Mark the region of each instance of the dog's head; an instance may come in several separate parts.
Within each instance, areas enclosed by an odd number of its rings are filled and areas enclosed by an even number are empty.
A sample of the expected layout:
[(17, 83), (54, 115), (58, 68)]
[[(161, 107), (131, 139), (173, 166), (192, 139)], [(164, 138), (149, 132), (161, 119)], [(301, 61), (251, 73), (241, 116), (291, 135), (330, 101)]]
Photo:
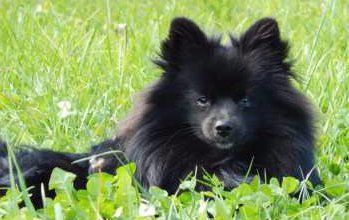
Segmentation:
[[(168, 100), (166, 105), (184, 118), (182, 122), (188, 124), (190, 132), (211, 146), (221, 149), (237, 148), (250, 141), (261, 133), (278, 128), (276, 118), (285, 118), (289, 121), (297, 112), (303, 114), (303, 100), (290, 84), (290, 66), (285, 60), (288, 48), (287, 43), (281, 40), (277, 22), (271, 18), (265, 18), (258, 21), (250, 27), (238, 38), (230, 37), (230, 45), (222, 45), (219, 38), (208, 38), (204, 32), (193, 22), (185, 18), (176, 18), (172, 22), (168, 37), (162, 44), (161, 59), (155, 62), (164, 70), (157, 96), (163, 95), (162, 100)], [(292, 111), (288, 114), (284, 115), (286, 111)]]

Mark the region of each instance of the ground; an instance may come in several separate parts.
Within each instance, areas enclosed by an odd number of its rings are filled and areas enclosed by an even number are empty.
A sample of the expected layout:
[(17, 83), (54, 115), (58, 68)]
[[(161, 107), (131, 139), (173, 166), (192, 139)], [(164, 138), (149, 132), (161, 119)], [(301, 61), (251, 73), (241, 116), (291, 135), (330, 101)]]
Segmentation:
[[(186, 16), (196, 21), (209, 33), (213, 35), (218, 32), (224, 33), (223, 40), (227, 41), (228, 32), (236, 35), (245, 29), (255, 20), (265, 16), (275, 17), (279, 23), (283, 38), (288, 39), (291, 46), (291, 58), (294, 62), (294, 70), (300, 76), (296, 86), (312, 100), (317, 114), (317, 163), (326, 187), (325, 191), (330, 198), (319, 200), (306, 207), (287, 197), (282, 207), (294, 211), (284, 213), (274, 199), (274, 195), (264, 204), (249, 207), (246, 203), (244, 211), (235, 211), (230, 208), (232, 198), (220, 196), (215, 201), (226, 205), (229, 209), (228, 216), (233, 215), (238, 218), (249, 217), (249, 213), (257, 218), (279, 217), (286, 218), (301, 218), (306, 216), (310, 218), (348, 218), (349, 186), (348, 182), (349, 174), (349, 92), (349, 58), (349, 4), (346, 0), (318, 1), (233, 1), (229, 0), (143, 1), (134, 0), (122, 1), (93, 1), (73, 0), (47, 1), (1, 0), (0, 8), (0, 137), (8, 142), (12, 148), (22, 142), (44, 148), (76, 152), (86, 152), (89, 146), (113, 135), (119, 120), (123, 118), (131, 105), (133, 96), (158, 76), (160, 72), (151, 62), (159, 50), (160, 40), (166, 36), (171, 19), (176, 16)], [(178, 198), (170, 198), (175, 209), (157, 208), (158, 212), (170, 217), (174, 215), (184, 218), (180, 213), (182, 209), (200, 206), (201, 211), (207, 208), (201, 194), (192, 192), (194, 203), (187, 204)], [(7, 198), (1, 198), (0, 203), (0, 217), (19, 215), (35, 216), (39, 214), (28, 207), (27, 211), (9, 207)], [(64, 203), (60, 204), (64, 207), (53, 214), (47, 211), (46, 216), (66, 215)], [(132, 212), (121, 211), (115, 202), (115, 214), (134, 216)], [(195, 212), (190, 212), (189, 217), (194, 218), (204, 217)], [(253, 188), (251, 195), (265, 191)], [(97, 217), (98, 209), (93, 209)], [(312, 214), (318, 211), (319, 215)]]

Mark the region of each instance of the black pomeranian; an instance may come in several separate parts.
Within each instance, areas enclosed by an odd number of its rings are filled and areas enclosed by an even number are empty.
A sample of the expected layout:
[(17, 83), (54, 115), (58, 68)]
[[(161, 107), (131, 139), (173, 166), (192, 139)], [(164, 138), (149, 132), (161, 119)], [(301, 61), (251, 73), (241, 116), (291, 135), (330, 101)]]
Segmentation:
[[(206, 172), (215, 175), (222, 180), (227, 188), (235, 187), (248, 176), (260, 175), (262, 181), (274, 177), (280, 179), (285, 176), (292, 176), (301, 180), (307, 178), (315, 185), (321, 182), (314, 165), (314, 141), (313, 116), (310, 105), (304, 96), (292, 86), (291, 80), (294, 76), (291, 70), (291, 64), (287, 62), (288, 44), (281, 39), (277, 22), (271, 18), (265, 18), (256, 22), (238, 38), (231, 37), (229, 46), (222, 45), (219, 39), (210, 38), (192, 21), (185, 18), (177, 18), (172, 21), (167, 39), (162, 44), (160, 58), (154, 62), (164, 71), (160, 79), (142, 93), (133, 111), (121, 125), (116, 137), (93, 147), (90, 154), (75, 155), (55, 152), (34, 150), (29, 152), (19, 152), (16, 157), (24, 172), (24, 177), (28, 186), (34, 185), (37, 189), (42, 181), (46, 186), (53, 167), (59, 167), (75, 173), (79, 177), (76, 182), (77, 187), (84, 187), (88, 173), (102, 171), (113, 173), (122, 161), (112, 155), (96, 157), (89, 162), (72, 164), (71, 162), (87, 155), (94, 155), (111, 150), (121, 150), (126, 159), (135, 162), (137, 166), (136, 176), (143, 187), (156, 185), (172, 193), (176, 191), (181, 180), (196, 169), (198, 179)], [(8, 169), (1, 169), (0, 184), (8, 186)], [(206, 188), (202, 185), (198, 185), (199, 191)], [(3, 155), (2, 164), (7, 165)], [(39, 207), (41, 201), (34, 201)], [(35, 172), (25, 172), (32, 169)], [(25, 157), (29, 158), (22, 162)]]

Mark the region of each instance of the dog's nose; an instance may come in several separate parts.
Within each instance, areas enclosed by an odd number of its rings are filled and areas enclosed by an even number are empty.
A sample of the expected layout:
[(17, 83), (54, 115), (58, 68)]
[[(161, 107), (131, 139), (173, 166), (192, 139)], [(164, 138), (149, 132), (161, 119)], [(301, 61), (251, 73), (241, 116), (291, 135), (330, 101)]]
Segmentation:
[(233, 125), (231, 121), (217, 121), (215, 125), (215, 128), (216, 134), (224, 138), (228, 136), (232, 133), (233, 127)]

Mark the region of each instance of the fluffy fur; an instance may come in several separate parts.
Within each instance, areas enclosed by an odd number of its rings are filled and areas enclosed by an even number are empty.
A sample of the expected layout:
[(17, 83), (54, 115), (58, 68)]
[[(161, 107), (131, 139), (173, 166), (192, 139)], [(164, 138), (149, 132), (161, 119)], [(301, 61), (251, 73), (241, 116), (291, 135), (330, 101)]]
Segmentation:
[[(52, 171), (56, 166), (69, 172), (75, 173), (77, 177), (74, 184), (75, 188), (82, 188), (86, 186), (88, 171), (88, 164), (72, 164), (73, 161), (88, 156), (87, 154), (75, 154), (59, 152), (55, 152), (48, 150), (39, 150), (28, 147), (23, 147), (23, 149), (15, 154), (17, 162), (22, 169), (22, 173), (27, 186), (33, 187), (29, 191), (31, 195), (31, 199), (34, 206), (38, 208), (42, 207), (41, 184), (43, 184), (46, 196), (51, 198), (55, 196), (54, 190), (49, 190), (48, 185)], [(9, 163), (7, 159), (7, 155), (6, 144), (0, 142), (0, 196), (6, 193), (5, 189), (10, 187), (11, 185), (9, 169)], [(19, 184), (19, 180), (15, 174), (15, 183)], [(15, 167), (13, 170), (16, 171)]]
[[(129, 116), (120, 124), (120, 128), (115, 138), (104, 142), (92, 148), (91, 155), (110, 150), (121, 150), (127, 159), (136, 163), (137, 167), (136, 175), (140, 183), (146, 188), (153, 185), (161, 187), (172, 193), (176, 191), (181, 180), (197, 168), (197, 174), (200, 179), (205, 171), (218, 176), (228, 188), (234, 187), (243, 180), (250, 166), (250, 176), (259, 174), (263, 180), (273, 177), (280, 179), (285, 176), (293, 176), (299, 179), (308, 178), (315, 185), (321, 183), (314, 165), (314, 138), (313, 119), (310, 105), (304, 96), (292, 86), (291, 80), (294, 76), (286, 59), (288, 54), (288, 44), (281, 39), (277, 22), (271, 18), (265, 18), (256, 22), (238, 38), (231, 37), (231, 44), (227, 46), (220, 43), (220, 39), (209, 38), (196, 24), (185, 18), (177, 18), (172, 21), (167, 39), (162, 43), (160, 59), (155, 62), (164, 71), (159, 80), (143, 92)], [(43, 157), (48, 158), (52, 166), (67, 167), (81, 177), (80, 181), (83, 185), (88, 165), (70, 163), (73, 157), (78, 159), (81, 155), (69, 156), (65, 153), (41, 152), (31, 154), (31, 158)], [(94, 158), (90, 163), (89, 172), (104, 171), (112, 173), (121, 162), (114, 155)], [(36, 166), (34, 159), (30, 164), (21, 163), (23, 170)], [(55, 157), (66, 158), (64, 165), (56, 163)], [(27, 186), (32, 184), (26, 176)], [(47, 184), (47, 178), (42, 181)], [(202, 185), (197, 189), (204, 189)], [(22, 154), (16, 156), (21, 158)]]

